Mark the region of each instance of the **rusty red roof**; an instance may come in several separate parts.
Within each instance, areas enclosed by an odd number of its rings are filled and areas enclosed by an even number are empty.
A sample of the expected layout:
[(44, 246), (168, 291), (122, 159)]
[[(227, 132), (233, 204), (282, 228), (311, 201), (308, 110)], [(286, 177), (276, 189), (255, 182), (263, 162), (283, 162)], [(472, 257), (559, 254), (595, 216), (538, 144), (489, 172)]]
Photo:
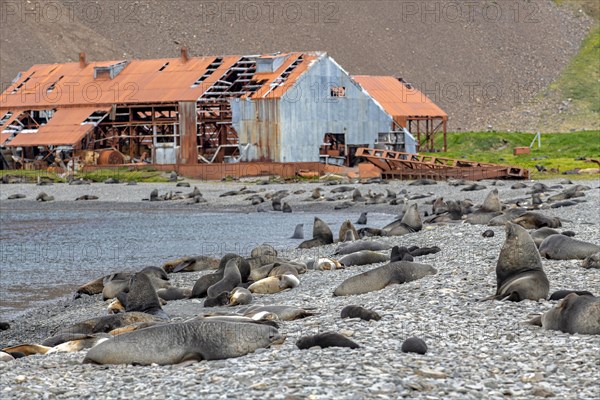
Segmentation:
[[(0, 96), (0, 113), (13, 109), (49, 109), (53, 108), (90, 106), (95, 105), (169, 103), (183, 101), (197, 101), (211, 85), (218, 81), (227, 70), (242, 59), (273, 56), (232, 56), (218, 56), (190, 57), (185, 61), (181, 58), (172, 58), (126, 61), (122, 60), (95, 62), (91, 62), (82, 67), (79, 62), (59, 64), (43, 64), (35, 65), (25, 72)], [(282, 96), (294, 81), (307, 67), (308, 63), (323, 53), (305, 53), (296, 52), (277, 55), (288, 59), (276, 71), (256, 74), (256, 79), (267, 80), (254, 95), (250, 91), (244, 96), (256, 99), (267, 93), (270, 98)], [(283, 85), (271, 90), (270, 84), (277, 80), (291, 63), (300, 58), (296, 73), (290, 74)], [(106, 73), (111, 67), (118, 71), (112, 78)], [(220, 62), (218, 68), (208, 69), (218, 58)], [(198, 84), (194, 85), (205, 74), (209, 75)]]
[(50, 145), (75, 145), (79, 143), (87, 133), (93, 129), (95, 125), (87, 123), (82, 124), (88, 117), (97, 111), (109, 112), (110, 107), (94, 107), (66, 108), (58, 109), (54, 114), (47, 124), (43, 125), (35, 132), (30, 133), (26, 132), (21, 132), (5, 146), (10, 147), (19, 147)]
[(447, 121), (448, 115), (425, 95), (413, 87), (409, 87), (398, 79), (392, 76), (363, 76), (352, 76), (352, 78), (382, 106), (386, 112), (394, 118), (400, 125), (405, 126), (407, 119), (414, 118), (441, 118)]

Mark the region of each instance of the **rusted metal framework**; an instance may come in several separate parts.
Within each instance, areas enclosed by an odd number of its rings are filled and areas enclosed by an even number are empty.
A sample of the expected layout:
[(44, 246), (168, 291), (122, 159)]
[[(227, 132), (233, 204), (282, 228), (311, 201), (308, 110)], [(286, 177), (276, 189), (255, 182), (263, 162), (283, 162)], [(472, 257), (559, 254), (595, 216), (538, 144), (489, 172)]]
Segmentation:
[(514, 179), (529, 179), (529, 170), (519, 167), (499, 165), (472, 161), (437, 157), (377, 149), (361, 148), (356, 151), (356, 157), (361, 157), (381, 170), (382, 177), (392, 179), (416, 179), (425, 178), (437, 180), (445, 180), (450, 178), (474, 180), (507, 178)]

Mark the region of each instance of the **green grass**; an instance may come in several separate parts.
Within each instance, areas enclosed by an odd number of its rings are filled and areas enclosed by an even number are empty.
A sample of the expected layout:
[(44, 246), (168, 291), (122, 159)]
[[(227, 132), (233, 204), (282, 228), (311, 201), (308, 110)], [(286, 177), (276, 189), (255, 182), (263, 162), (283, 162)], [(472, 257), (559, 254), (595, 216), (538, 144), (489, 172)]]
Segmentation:
[[(600, 131), (581, 132), (546, 134), (541, 134), (541, 148), (537, 148), (537, 142), (532, 146), (530, 154), (513, 156), (513, 148), (518, 147), (528, 147), (534, 138), (534, 134), (518, 133), (476, 132), (454, 133), (449, 133), (447, 137), (448, 145), (448, 153), (428, 153), (441, 157), (464, 159), (474, 161), (519, 166), (530, 170), (532, 179), (553, 178), (559, 176), (562, 172), (577, 168), (598, 168), (598, 164), (574, 159), (582, 157), (600, 159)], [(542, 165), (549, 171), (553, 168), (557, 169), (560, 173), (539, 173), (535, 167), (536, 163)], [(577, 179), (600, 178), (599, 174), (591, 175), (577, 175)], [(545, 158), (537, 161), (532, 158)]]
[[(103, 182), (110, 178), (115, 178), (123, 182), (133, 181), (140, 182), (168, 182), (168, 178), (166, 177), (164, 172), (155, 171), (150, 168), (138, 170), (130, 170), (127, 168), (115, 168), (113, 169), (100, 169), (93, 171), (76, 173), (75, 178), (79, 178), (88, 179), (95, 182)], [(38, 177), (47, 178), (57, 182), (67, 182), (67, 174), (58, 174), (40, 170), (4, 170), (0, 172), (0, 177), (5, 175), (25, 177), (27, 182), (36, 183)]]
[(113, 168), (109, 169), (99, 169), (92, 171), (76, 173), (77, 178), (89, 179), (95, 182), (103, 182), (111, 177), (123, 182), (135, 181), (138, 182), (148, 182), (152, 183), (163, 182), (168, 182), (168, 179), (162, 171), (153, 171), (149, 169), (137, 170), (130, 170), (126, 168)]

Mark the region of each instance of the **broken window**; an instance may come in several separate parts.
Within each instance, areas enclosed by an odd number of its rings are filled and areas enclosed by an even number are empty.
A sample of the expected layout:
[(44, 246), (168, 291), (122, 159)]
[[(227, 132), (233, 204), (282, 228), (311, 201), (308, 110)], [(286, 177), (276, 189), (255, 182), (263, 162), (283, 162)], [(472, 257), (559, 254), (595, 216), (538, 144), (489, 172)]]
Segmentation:
[(35, 73), (35, 71), (34, 71), (24, 80), (19, 85), (15, 87), (11, 93), (12, 94), (14, 94), (18, 92), (31, 78)]
[(345, 87), (341, 86), (332, 86), (330, 89), (330, 97), (345, 97)]
[(53, 84), (48, 87), (47, 92), (47, 93), (51, 93), (55, 88), (56, 86), (59, 82), (65, 76), (60, 76)]

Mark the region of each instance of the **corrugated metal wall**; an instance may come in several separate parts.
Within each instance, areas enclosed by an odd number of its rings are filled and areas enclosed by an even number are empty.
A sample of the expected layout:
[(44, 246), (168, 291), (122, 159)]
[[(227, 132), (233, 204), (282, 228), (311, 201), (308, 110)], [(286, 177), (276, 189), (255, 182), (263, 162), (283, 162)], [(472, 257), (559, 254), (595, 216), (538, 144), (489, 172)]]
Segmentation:
[[(389, 132), (392, 119), (351, 79), (345, 71), (328, 56), (320, 59), (304, 74), (300, 77), (295, 86), (289, 89), (281, 100), (281, 162), (319, 161), (319, 148), (322, 143), (325, 133), (346, 133), (346, 144), (364, 144), (373, 145), (379, 132)], [(331, 97), (331, 87), (345, 87), (345, 97)]]
[[(233, 124), (238, 134), (241, 145), (251, 144), (242, 160), (247, 161), (254, 160), (284, 162), (319, 161), (319, 148), (323, 142), (324, 133), (346, 133), (346, 143), (374, 145), (378, 132), (389, 132), (392, 119), (349, 77), (347, 73), (328, 56), (323, 56), (297, 80), (281, 99), (262, 99), (253, 101), (233, 100), (231, 104), (233, 115)], [(345, 87), (345, 97), (331, 97), (331, 87)]]

